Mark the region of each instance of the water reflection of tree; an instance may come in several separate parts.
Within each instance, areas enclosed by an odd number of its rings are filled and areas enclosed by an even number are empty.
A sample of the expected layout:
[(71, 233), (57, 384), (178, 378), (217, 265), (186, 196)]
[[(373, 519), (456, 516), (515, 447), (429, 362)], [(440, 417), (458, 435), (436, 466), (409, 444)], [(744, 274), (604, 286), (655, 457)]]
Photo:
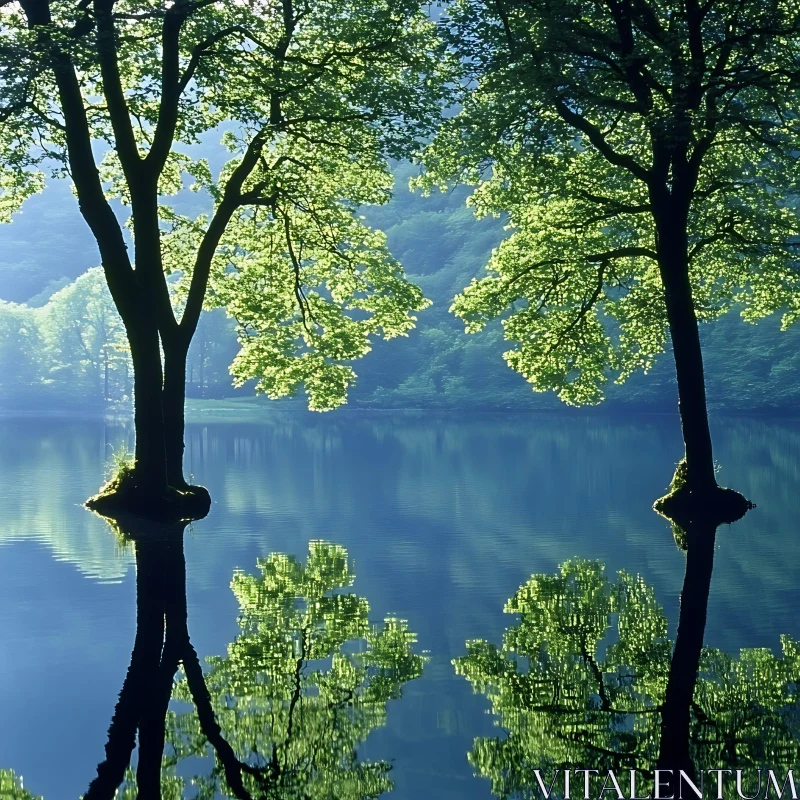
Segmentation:
[[(311, 542), (306, 564), (280, 554), (258, 561), (262, 576), (256, 577), (237, 572), (231, 584), (240, 606), (240, 634), (229, 647), (226, 657), (209, 659), (211, 668), (206, 677), (212, 708), (241, 767), (247, 790), (257, 797), (350, 799), (376, 797), (391, 789), (386, 762), (360, 762), (356, 750), (372, 730), (385, 724), (387, 701), (400, 697), (402, 684), (422, 674), (423, 658), (412, 651), (415, 638), (404, 621), (389, 617), (381, 627), (370, 626), (368, 601), (354, 594), (330, 594), (352, 585), (353, 577), (344, 548), (321, 542)], [(203, 724), (194, 712), (173, 715), (170, 741), (194, 744), (194, 752), (200, 754), (206, 749)], [(228, 791), (221, 771), (194, 778), (202, 792)], [(177, 697), (191, 702), (193, 694), (189, 674), (176, 691)]]
[(454, 661), (456, 670), (488, 697), (504, 735), (476, 740), (470, 758), (479, 775), (489, 778), (497, 797), (540, 796), (534, 768), (551, 778), (553, 769), (641, 770), (643, 789), (656, 768), (694, 771), (714, 768), (795, 767), (800, 735), (797, 684), (800, 679), (800, 644), (783, 636), (781, 658), (766, 649), (742, 649), (737, 659), (719, 650), (702, 647), (714, 549), (714, 531), (695, 536), (691, 532), (678, 633), (674, 648), (667, 636), (667, 620), (650, 587), (639, 577), (623, 572), (610, 579), (599, 561), (570, 560), (553, 575), (534, 575), (507, 603), (504, 611), (520, 615), (519, 624), (507, 629), (500, 647), (481, 640), (467, 642), (467, 655)]
[[(240, 606), (240, 634), (229, 646), (227, 656), (209, 659), (210, 669), (205, 675), (188, 634), (182, 525), (134, 534), (137, 568), (137, 633), (129, 668), (110, 727), (105, 757), (84, 799), (179, 798), (190, 781), (201, 799), (221, 795), (239, 798), (374, 798), (391, 789), (387, 762), (360, 762), (355, 748), (385, 722), (387, 701), (401, 696), (401, 685), (421, 674), (424, 658), (413, 652), (415, 638), (403, 620), (389, 618), (380, 626), (370, 625), (368, 601), (354, 594), (336, 592), (351, 586), (354, 578), (345, 549), (325, 542), (311, 542), (306, 563), (276, 553), (259, 562), (261, 576), (236, 573), (231, 584)], [(138, 762), (135, 773), (129, 766), (138, 734)], [(170, 709), (170, 698), (179, 701), (179, 710)]]

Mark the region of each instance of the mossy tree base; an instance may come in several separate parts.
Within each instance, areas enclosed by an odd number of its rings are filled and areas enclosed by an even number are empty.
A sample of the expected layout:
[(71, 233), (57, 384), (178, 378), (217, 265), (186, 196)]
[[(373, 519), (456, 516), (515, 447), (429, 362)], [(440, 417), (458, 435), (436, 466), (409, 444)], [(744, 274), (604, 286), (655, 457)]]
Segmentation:
[(87, 508), (105, 517), (113, 519), (130, 516), (170, 523), (202, 519), (209, 513), (211, 501), (209, 491), (204, 487), (185, 484), (180, 488), (169, 487), (161, 491), (154, 491), (139, 484), (134, 468), (122, 470), (103, 487), (98, 494), (88, 499), (85, 504)]
[(719, 525), (732, 523), (740, 519), (755, 506), (740, 493), (728, 488), (717, 486), (701, 489), (693, 488), (686, 478), (686, 468), (685, 461), (681, 461), (677, 467), (668, 494), (656, 501), (653, 507), (657, 512), (685, 531), (698, 526), (715, 528)]

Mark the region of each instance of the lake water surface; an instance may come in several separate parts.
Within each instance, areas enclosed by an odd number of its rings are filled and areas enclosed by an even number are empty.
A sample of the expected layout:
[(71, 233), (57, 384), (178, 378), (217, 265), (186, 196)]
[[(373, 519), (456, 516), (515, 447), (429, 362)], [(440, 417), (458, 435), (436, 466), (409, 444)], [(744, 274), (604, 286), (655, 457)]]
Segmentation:
[[(491, 785), (467, 759), (476, 739), (510, 735), (491, 712), (491, 701), (455, 671), (452, 661), (465, 655), (468, 639), (501, 644), (504, 630), (519, 621), (504, 611), (505, 604), (534, 573), (555, 573), (560, 564), (574, 558), (600, 560), (611, 580), (619, 569), (641, 576), (665, 614), (674, 638), (686, 557), (677, 547), (669, 525), (649, 508), (669, 480), (681, 450), (678, 422), (672, 416), (612, 419), (591, 416), (501, 415), (454, 417), (393, 414), (273, 415), (255, 423), (192, 423), (187, 430), (186, 472), (210, 489), (214, 501), (210, 515), (184, 531), (188, 629), (198, 657), (229, 656), (229, 645), (243, 635), (239, 604), (230, 586), (234, 574), (260, 576), (256, 560), (280, 552), (305, 563), (311, 542), (325, 541), (348, 551), (347, 585), (338, 590), (367, 600), (369, 619), (381, 627), (385, 618), (407, 621), (409, 650), (426, 657), (420, 677), (414, 668), (388, 691), (389, 700), (372, 706), (351, 737), (358, 763), (387, 762), (396, 800), (492, 798)], [(99, 486), (112, 450), (131, 437), (129, 428), (101, 423), (4, 420), (0, 428), (0, 769), (12, 769), (32, 794), (54, 800), (84, 795), (105, 755), (109, 726), (128, 668), (137, 627), (136, 551), (79, 504)], [(704, 644), (736, 656), (742, 648), (766, 648), (779, 655), (781, 634), (800, 639), (800, 540), (796, 521), (800, 487), (800, 424), (716, 418), (713, 427), (721, 483), (735, 487), (759, 505), (742, 522), (718, 530)], [(327, 690), (309, 689), (309, 710), (298, 736), (316, 737), (312, 754), (349, 735), (311, 707)], [(189, 777), (212, 768), (196, 755), (169, 767), (184, 784), (186, 798), (198, 795)], [(322, 651), (302, 669), (329, 673), (333, 663)], [(371, 796), (345, 781), (330, 797)], [(365, 652), (364, 642), (344, 645), (344, 655)], [(273, 608), (264, 625), (285, 619)], [(172, 710), (183, 714), (188, 704), (173, 699)], [(268, 796), (303, 798), (301, 790)], [(321, 783), (306, 796), (326, 797)], [(244, 716), (250, 700), (237, 706)]]

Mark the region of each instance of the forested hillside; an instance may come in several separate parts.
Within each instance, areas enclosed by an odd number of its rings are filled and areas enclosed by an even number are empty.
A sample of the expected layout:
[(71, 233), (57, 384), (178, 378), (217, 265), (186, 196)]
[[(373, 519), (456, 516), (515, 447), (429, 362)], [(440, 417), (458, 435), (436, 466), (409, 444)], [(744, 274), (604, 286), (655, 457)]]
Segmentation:
[[(0, 346), (0, 409), (83, 409), (96, 412), (110, 405), (128, 408), (130, 385), (124, 336), (98, 270), (74, 283), (100, 260), (66, 184), (62, 183), (31, 199), (11, 224), (0, 226)], [(562, 404), (554, 396), (533, 393), (526, 381), (506, 366), (501, 354), (507, 349), (499, 324), (478, 335), (464, 335), (463, 324), (448, 312), (453, 297), (474, 276), (479, 275), (493, 247), (505, 236), (503, 219), (476, 220), (465, 204), (467, 189), (425, 198), (406, 189), (414, 169), (403, 164), (396, 169), (396, 195), (388, 205), (364, 209), (369, 222), (387, 233), (390, 249), (434, 304), (420, 314), (418, 327), (405, 339), (377, 343), (375, 354), (358, 365), (359, 378), (348, 402), (357, 407), (465, 409), (558, 409)], [(733, 314), (703, 328), (710, 406), (724, 410), (792, 413), (800, 404), (800, 328), (781, 333), (777, 318), (751, 326)], [(194, 398), (252, 394), (252, 388), (233, 390), (227, 368), (237, 349), (234, 323), (218, 311), (205, 315), (191, 350), (187, 395)], [(608, 386), (608, 408), (634, 407), (646, 410), (673, 410), (675, 401), (672, 360), (663, 356), (650, 375), (635, 375), (624, 387)], [(198, 197), (189, 195), (185, 202), (198, 203)], [(68, 305), (76, 314), (63, 313)]]

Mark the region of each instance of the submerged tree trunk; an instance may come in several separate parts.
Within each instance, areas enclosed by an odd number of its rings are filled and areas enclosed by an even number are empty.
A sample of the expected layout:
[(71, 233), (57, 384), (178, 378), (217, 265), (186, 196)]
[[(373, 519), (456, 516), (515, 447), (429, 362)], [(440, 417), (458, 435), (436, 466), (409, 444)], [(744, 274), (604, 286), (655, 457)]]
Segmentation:
[(183, 475), (185, 385), (187, 349), (182, 340), (165, 342), (162, 365), (161, 336), (157, 326), (146, 319), (138, 318), (126, 324), (131, 351), (134, 374), (134, 406), (135, 444), (134, 462), (131, 469), (120, 471), (99, 494), (86, 502), (88, 507), (108, 517), (118, 518), (122, 514), (133, 514), (170, 521), (202, 518), (209, 512), (210, 496), (203, 487), (188, 485)]
[(663, 218), (658, 230), (658, 255), (677, 377), (679, 408), (685, 451), (685, 480), (690, 489), (703, 493), (711, 492), (717, 487), (711, 438), (708, 420), (702, 350), (689, 273), (687, 226), (686, 215), (674, 207), (667, 206), (662, 213)]
[(753, 506), (745, 497), (732, 490), (717, 485), (707, 409), (702, 351), (689, 271), (688, 218), (688, 201), (662, 197), (653, 200), (657, 230), (657, 254), (675, 363), (678, 388), (679, 408), (685, 453), (675, 472), (668, 494), (656, 501), (654, 508), (685, 530), (696, 521), (714, 525), (733, 522), (741, 518)]

